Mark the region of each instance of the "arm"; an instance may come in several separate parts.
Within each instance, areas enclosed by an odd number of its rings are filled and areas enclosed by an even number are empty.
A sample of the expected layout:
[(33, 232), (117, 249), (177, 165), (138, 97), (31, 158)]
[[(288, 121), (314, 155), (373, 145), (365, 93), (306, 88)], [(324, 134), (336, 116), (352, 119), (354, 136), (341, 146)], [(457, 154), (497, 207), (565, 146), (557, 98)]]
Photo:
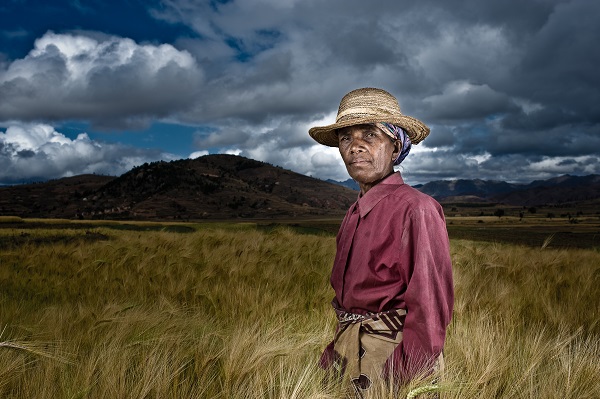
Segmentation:
[(407, 263), (401, 272), (401, 276), (407, 283), (404, 298), (407, 310), (407, 315), (403, 329), (403, 339), (385, 365), (384, 374), (388, 376), (392, 370), (395, 378), (404, 382), (420, 374), (429, 370), (443, 349), (447, 327), (450, 321), (454, 298), (448, 238), (444, 219), (441, 210), (426, 208), (412, 210), (402, 234), (402, 253)]

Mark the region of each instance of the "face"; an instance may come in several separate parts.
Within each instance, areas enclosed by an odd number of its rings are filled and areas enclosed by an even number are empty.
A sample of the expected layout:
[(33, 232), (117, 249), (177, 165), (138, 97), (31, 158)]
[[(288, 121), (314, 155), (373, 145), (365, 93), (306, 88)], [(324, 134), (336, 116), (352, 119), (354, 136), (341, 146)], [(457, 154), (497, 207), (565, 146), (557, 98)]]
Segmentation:
[(339, 150), (348, 172), (351, 177), (358, 182), (363, 194), (384, 178), (393, 172), (393, 162), (396, 158), (401, 148), (398, 140), (393, 141), (390, 137), (378, 128), (371, 125), (356, 125), (338, 130), (338, 144)]

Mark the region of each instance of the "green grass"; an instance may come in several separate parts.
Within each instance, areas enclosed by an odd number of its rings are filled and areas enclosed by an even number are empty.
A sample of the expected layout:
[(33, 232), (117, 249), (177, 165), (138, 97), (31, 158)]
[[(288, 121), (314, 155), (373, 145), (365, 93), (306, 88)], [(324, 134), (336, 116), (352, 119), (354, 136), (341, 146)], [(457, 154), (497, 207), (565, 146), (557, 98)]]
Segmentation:
[[(335, 252), (335, 237), (308, 231), (225, 223), (218, 225), (185, 225), (187, 229), (134, 229), (111, 226), (76, 228), (54, 225), (0, 230), (0, 397), (27, 398), (344, 398), (343, 386), (322, 383), (323, 376), (316, 365), (321, 350), (331, 338), (336, 324), (329, 303), (334, 295), (327, 281)], [(592, 250), (535, 248), (452, 239), (451, 245), (456, 287), (456, 309), (447, 340), (444, 398), (600, 398), (600, 253)], [(418, 381), (395, 392), (379, 386), (375, 398), (406, 397), (410, 389), (426, 389), (427, 381)]]

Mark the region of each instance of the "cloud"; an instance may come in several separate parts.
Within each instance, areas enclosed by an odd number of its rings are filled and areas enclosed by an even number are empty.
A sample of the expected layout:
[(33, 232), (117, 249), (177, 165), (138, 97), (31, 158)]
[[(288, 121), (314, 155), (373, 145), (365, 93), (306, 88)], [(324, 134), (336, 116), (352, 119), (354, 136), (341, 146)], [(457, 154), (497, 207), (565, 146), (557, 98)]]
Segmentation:
[(27, 37), (30, 34), (24, 29), (17, 29), (13, 30), (4, 30), (0, 31), (0, 35), (10, 39)]
[(504, 114), (514, 110), (518, 110), (518, 106), (505, 94), (499, 93), (493, 90), (487, 84), (479, 85), (475, 85), (465, 81), (453, 81), (448, 83), (442, 93), (423, 98), (423, 100), (431, 109), (429, 116), (439, 121), (452, 121), (464, 119), (468, 120), (477, 118), (484, 119), (489, 115), (498, 114)]
[(120, 175), (137, 165), (161, 159), (174, 159), (171, 155), (155, 150), (146, 150), (124, 146), (120, 144), (104, 143), (91, 140), (86, 133), (79, 133), (75, 139), (70, 139), (49, 125), (41, 124), (14, 124), (7, 127), (5, 132), (0, 132), (0, 184), (10, 184), (31, 181), (41, 181), (50, 179), (90, 173), (110, 175)]
[(101, 126), (138, 126), (154, 119), (164, 117), (186, 108), (201, 90), (202, 72), (193, 57), (185, 51), (180, 51), (168, 44), (156, 45), (138, 44), (129, 39), (95, 33), (59, 34), (49, 32), (35, 41), (34, 47), (25, 58), (12, 62), (4, 71), (0, 71), (0, 91), (4, 100), (0, 103), (0, 120), (43, 121), (78, 120), (90, 120)]
[(600, 165), (598, 156), (588, 155), (575, 157), (553, 156), (535, 156), (520, 154), (508, 154), (492, 156), (488, 153), (477, 155), (459, 153), (452, 150), (432, 150), (421, 147), (422, 152), (413, 151), (401, 165), (401, 169), (408, 184), (425, 183), (432, 180), (453, 179), (476, 179), (499, 180), (520, 183), (525, 183), (540, 179), (546, 179), (564, 174), (584, 175), (591, 174), (600, 174)]
[(196, 151), (192, 153), (188, 156), (188, 159), (195, 159), (209, 154), (209, 152), (204, 150), (202, 151)]
[(281, 150), (272, 142), (254, 148), (247, 149), (239, 153), (239, 155), (261, 160), (310, 176), (322, 179), (333, 179), (343, 181), (349, 178), (338, 151), (337, 148), (326, 147), (321, 145), (313, 145), (304, 148), (298, 147), (289, 148)]
[(310, 126), (315, 125), (325, 125), (325, 119), (333, 117), (331, 114), (325, 117), (311, 122), (303, 122), (290, 118), (272, 119), (270, 123), (258, 126), (248, 126), (239, 120), (231, 121), (223, 124), (219, 130), (208, 132), (197, 132), (195, 138), (195, 145), (202, 149), (200, 153), (216, 152), (239, 155), (259, 160), (283, 167), (294, 171), (323, 179), (345, 180), (349, 178), (340, 156), (337, 148), (332, 148), (316, 144), (307, 133)]
[[(98, 126), (140, 126), (160, 119), (197, 128), (189, 152), (234, 152), (322, 178), (347, 179), (347, 174), (336, 150), (316, 145), (307, 134), (308, 127), (333, 123), (340, 99), (346, 92), (359, 87), (382, 87), (398, 97), (403, 113), (423, 120), (433, 132), (403, 163), (402, 172), (419, 182), (439, 178), (470, 177), (520, 179), (538, 178), (547, 174), (543, 168), (559, 174), (598, 171), (592, 162), (600, 145), (600, 76), (596, 71), (600, 56), (595, 49), (600, 27), (594, 18), (600, 11), (600, 3), (584, 0), (482, 2), (478, 0), (418, 1), (383, 1), (378, 8), (361, 0), (279, 0), (197, 2), (189, 0), (165, 0), (149, 11), (161, 24), (186, 25), (193, 33), (167, 44), (148, 44), (95, 32), (45, 33), (26, 57), (0, 64), (0, 120), (57, 121), (80, 119)], [(21, 157), (31, 155), (25, 149)]]

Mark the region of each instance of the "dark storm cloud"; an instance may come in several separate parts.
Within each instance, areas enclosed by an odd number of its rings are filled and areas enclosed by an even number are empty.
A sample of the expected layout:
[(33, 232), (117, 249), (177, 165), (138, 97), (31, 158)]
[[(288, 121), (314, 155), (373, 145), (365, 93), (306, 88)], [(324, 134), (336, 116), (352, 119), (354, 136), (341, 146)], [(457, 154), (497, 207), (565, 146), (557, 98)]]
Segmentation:
[(473, 85), (467, 82), (459, 81), (451, 83), (444, 89), (442, 93), (428, 97), (423, 100), (428, 108), (428, 115), (432, 118), (438, 121), (450, 121), (471, 120), (486, 115), (502, 114), (517, 111), (521, 109), (512, 101), (508, 95), (496, 92), (486, 85)]
[(433, 125), (430, 126), (431, 132), (427, 138), (428, 146), (433, 147), (450, 147), (456, 145), (456, 140), (452, 130), (445, 126)]
[(234, 126), (220, 129), (209, 133), (203, 132), (199, 132), (195, 133), (194, 138), (195, 144), (200, 148), (229, 147), (239, 145), (247, 141), (251, 136), (247, 133), (240, 130)]
[(534, 127), (538, 126), (542, 128), (559, 124), (568, 124), (577, 123), (598, 125), (600, 121), (600, 111), (596, 104), (600, 103), (600, 77), (596, 67), (600, 61), (600, 53), (594, 50), (600, 37), (600, 26), (597, 22), (597, 17), (600, 13), (600, 3), (582, 0), (557, 5), (544, 25), (530, 41), (526, 51), (514, 72), (514, 80), (507, 83), (507, 88), (535, 103), (541, 104), (548, 112), (541, 112), (531, 121)]
[(16, 152), (16, 156), (20, 158), (33, 158), (36, 154), (34, 151), (30, 150), (22, 150)]

